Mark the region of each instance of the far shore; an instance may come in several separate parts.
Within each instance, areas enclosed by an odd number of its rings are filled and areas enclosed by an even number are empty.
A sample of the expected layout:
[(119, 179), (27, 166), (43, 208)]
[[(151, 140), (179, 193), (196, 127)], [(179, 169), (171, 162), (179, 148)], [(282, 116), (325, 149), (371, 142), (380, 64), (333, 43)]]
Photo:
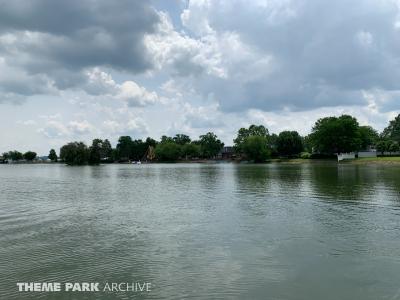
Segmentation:
[[(400, 156), (392, 157), (382, 157), (360, 158), (346, 160), (339, 162), (335, 159), (313, 159), (291, 158), (273, 158), (268, 160), (264, 163), (259, 164), (269, 164), (273, 163), (280, 164), (299, 164), (322, 163), (332, 163), (345, 164), (368, 165), (374, 165), (378, 164), (385, 165), (395, 165), (400, 164)], [(222, 163), (243, 164), (256, 165), (260, 163), (256, 163), (245, 161), (223, 160), (179, 160), (181, 161), (169, 162), (140, 162), (143, 164), (181, 164), (185, 163), (196, 164), (217, 164)], [(0, 165), (14, 165), (27, 164), (31, 165), (54, 164), (65, 164), (62, 162), (57, 162), (35, 161), (31, 162), (23, 161), (7, 163), (0, 163)], [(104, 163), (101, 165), (114, 164), (135, 164), (135, 162), (114, 162), (110, 163)]]

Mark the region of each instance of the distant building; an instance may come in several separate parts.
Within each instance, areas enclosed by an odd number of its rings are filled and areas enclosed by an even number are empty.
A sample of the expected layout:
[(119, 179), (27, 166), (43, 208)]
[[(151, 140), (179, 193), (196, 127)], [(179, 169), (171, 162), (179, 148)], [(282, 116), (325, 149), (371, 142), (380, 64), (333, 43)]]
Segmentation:
[(229, 160), (234, 158), (234, 147), (230, 146), (224, 146), (221, 150), (217, 156), (218, 159)]

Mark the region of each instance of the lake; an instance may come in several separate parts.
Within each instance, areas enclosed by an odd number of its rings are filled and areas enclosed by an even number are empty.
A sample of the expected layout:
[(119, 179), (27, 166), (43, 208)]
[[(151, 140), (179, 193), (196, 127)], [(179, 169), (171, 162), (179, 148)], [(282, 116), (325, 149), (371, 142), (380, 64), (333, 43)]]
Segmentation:
[[(92, 167), (69, 167), (57, 164), (29, 165), (0, 165), (0, 299), (293, 299), (297, 300), (344, 299), (400, 299), (400, 166), (338, 164), (331, 162), (322, 163), (249, 165), (243, 164), (176, 164), (108, 165)], [(134, 293), (130, 292), (60, 292), (56, 294), (39, 292), (18, 292), (16, 282), (151, 282), (151, 292)]]

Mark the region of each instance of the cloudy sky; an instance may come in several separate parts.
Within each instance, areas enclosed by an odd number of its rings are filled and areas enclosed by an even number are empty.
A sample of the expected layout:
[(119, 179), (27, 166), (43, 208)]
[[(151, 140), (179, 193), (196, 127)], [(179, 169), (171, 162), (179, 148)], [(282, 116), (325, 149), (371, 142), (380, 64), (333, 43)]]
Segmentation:
[(43, 0), (0, 0), (0, 142), (0, 152), (13, 149), (24, 151), (31, 149), (43, 155), (52, 147), (58, 148), (67, 141), (78, 140), (87, 142), (96, 137), (109, 138), (114, 145), (119, 135), (130, 135), (137, 138), (185, 133), (194, 136), (213, 130), (226, 144), (230, 144), (238, 128), (252, 124), (264, 124), (272, 133), (290, 129), (308, 134), (315, 120), (324, 116), (346, 113), (356, 116), (361, 124), (369, 124), (381, 131), (400, 110), (400, 6), (399, 0), (195, 0), (144, 1), (74, 0), (65, 1)]

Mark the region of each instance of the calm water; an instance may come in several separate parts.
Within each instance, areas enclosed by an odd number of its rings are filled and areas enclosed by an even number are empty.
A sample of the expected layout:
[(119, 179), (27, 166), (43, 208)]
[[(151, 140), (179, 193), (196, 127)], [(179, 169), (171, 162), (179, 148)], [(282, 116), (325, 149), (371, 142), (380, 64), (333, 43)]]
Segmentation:
[[(0, 299), (271, 299), (353, 299), (400, 299), (400, 166), (362, 166), (313, 163), (300, 165), (271, 164), (267, 165), (196, 164), (156, 165), (110, 165), (94, 167), (68, 167), (60, 165), (0, 165)], [(135, 281), (152, 282), (152, 292), (139, 294), (131, 293), (17, 293), (16, 282), (131, 282)]]

